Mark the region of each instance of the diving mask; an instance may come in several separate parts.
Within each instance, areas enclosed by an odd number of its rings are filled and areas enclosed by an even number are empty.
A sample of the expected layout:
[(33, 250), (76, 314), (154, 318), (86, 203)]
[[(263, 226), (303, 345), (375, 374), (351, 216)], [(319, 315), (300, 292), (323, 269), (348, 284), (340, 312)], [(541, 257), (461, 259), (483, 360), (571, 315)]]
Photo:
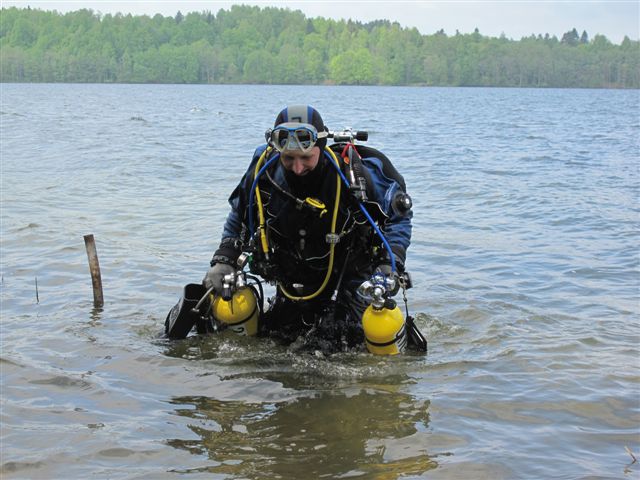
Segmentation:
[(313, 125), (308, 124), (288, 122), (280, 124), (273, 129), (267, 130), (266, 134), (267, 140), (274, 148), (280, 152), (286, 151), (301, 151), (306, 154), (314, 147), (319, 138), (324, 138), (328, 136), (328, 132), (324, 131), (319, 133)]

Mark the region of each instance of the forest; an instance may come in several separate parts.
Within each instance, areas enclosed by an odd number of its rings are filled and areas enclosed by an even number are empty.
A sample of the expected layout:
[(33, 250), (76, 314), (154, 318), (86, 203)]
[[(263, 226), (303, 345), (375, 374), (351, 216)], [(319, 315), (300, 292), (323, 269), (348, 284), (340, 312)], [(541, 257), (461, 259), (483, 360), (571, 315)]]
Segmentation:
[(156, 15), (102, 14), (86, 9), (65, 13), (26, 8), (2, 8), (0, 15), (0, 81), (5, 82), (279, 84), (462, 86), (592, 88), (640, 88), (640, 42), (625, 37), (619, 46), (598, 33), (592, 39), (586, 31), (569, 30), (560, 39), (541, 32), (517, 40), (484, 36), (477, 29), (472, 33), (447, 33), (442, 30), (428, 35), (386, 20), (363, 22), (306, 17), (301, 11), (271, 7), (234, 6), (227, 10), (181, 13), (171, 16)]

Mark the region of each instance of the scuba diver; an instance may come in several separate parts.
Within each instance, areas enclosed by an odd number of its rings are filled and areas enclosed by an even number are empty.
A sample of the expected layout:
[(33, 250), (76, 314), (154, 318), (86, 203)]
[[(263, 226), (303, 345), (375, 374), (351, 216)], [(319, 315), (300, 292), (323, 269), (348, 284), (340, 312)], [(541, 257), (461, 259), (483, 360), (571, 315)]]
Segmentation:
[[(408, 341), (426, 351), (426, 342), (408, 314), (406, 320), (392, 298), (401, 288), (406, 303), (405, 289), (410, 288), (410, 277), (405, 271), (406, 252), (411, 240), (412, 205), (403, 178), (382, 152), (354, 142), (367, 139), (367, 132), (329, 132), (319, 112), (309, 105), (293, 105), (283, 109), (265, 134), (267, 143), (257, 148), (246, 172), (229, 198), (231, 210), (226, 219), (220, 244), (213, 256), (201, 287), (212, 293), (213, 324), (202, 330), (217, 330), (221, 324), (238, 325), (253, 315), (252, 326), (235, 328), (238, 333), (268, 335), (296, 348), (326, 352), (346, 351), (366, 345), (374, 353), (400, 353)], [(276, 286), (276, 292), (266, 309), (256, 307), (247, 290), (242, 270), (247, 263), (251, 273)], [(172, 319), (167, 318), (167, 333), (171, 336)], [(234, 304), (233, 292), (245, 292)], [(241, 303), (248, 303), (243, 314)], [(335, 142), (327, 146), (329, 137)]]

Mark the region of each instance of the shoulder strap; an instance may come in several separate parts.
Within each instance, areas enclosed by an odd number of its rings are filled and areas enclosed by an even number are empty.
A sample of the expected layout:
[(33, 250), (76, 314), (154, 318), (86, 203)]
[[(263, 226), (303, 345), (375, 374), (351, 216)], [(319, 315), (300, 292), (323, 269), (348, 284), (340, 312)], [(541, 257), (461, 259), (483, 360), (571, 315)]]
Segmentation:
[[(373, 198), (374, 193), (371, 175), (368, 169), (364, 167), (359, 149), (359, 146), (356, 146), (356, 155), (354, 155), (352, 161), (354, 164), (353, 166), (362, 177), (364, 177), (364, 181), (365, 185), (367, 198)], [(349, 178), (348, 173), (348, 168), (349, 168), (342, 157), (342, 153), (347, 143), (337, 143), (329, 145), (341, 162), (341, 167), (345, 175)]]
[(388, 157), (377, 149), (371, 147), (357, 144), (356, 149), (362, 158), (373, 157), (380, 159), (383, 167), (383, 174), (387, 177), (397, 182), (400, 186), (402, 190), (406, 193), (406, 186), (404, 178), (397, 170)]

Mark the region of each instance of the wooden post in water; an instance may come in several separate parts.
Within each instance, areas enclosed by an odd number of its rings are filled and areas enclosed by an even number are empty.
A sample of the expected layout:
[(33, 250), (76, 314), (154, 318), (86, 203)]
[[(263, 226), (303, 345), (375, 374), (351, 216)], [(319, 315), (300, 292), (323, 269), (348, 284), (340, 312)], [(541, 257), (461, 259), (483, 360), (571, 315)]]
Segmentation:
[(84, 236), (84, 240), (88, 258), (93, 287), (94, 305), (96, 307), (102, 307), (104, 303), (103, 294), (101, 275), (93, 233)]

